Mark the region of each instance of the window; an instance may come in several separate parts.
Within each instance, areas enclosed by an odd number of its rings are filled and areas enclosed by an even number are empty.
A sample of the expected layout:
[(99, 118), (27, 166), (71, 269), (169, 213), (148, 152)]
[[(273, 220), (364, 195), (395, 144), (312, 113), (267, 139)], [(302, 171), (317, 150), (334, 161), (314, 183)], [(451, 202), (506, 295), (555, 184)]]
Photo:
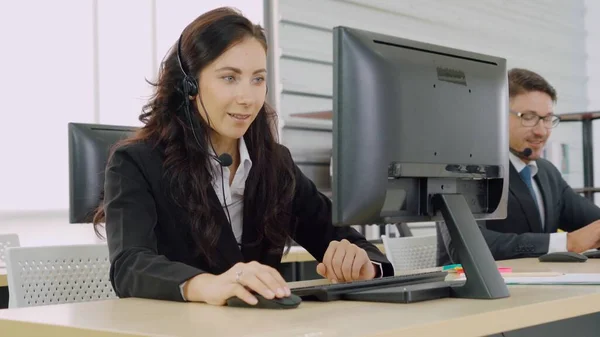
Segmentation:
[(233, 6), (239, 9), (254, 22), (262, 22), (263, 0), (211, 1), (183, 0), (137, 0), (115, 1), (73, 0), (21, 0), (0, 2), (0, 40), (2, 44), (0, 59), (3, 69), (0, 79), (3, 121), (0, 125), (0, 212), (55, 210), (66, 210), (68, 206), (68, 151), (67, 122), (77, 122), (128, 125), (139, 125), (138, 116), (144, 103), (153, 92), (145, 80), (154, 80), (159, 64), (167, 51), (176, 41), (185, 25), (202, 13), (219, 6)]

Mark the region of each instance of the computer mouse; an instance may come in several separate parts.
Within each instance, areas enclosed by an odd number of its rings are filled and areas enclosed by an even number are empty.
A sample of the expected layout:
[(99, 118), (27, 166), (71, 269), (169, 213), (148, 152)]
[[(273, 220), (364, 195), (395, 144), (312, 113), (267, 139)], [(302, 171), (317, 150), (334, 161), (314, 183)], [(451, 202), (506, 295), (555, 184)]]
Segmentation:
[(255, 305), (251, 305), (245, 302), (237, 297), (232, 297), (227, 300), (227, 305), (233, 307), (259, 308), (266, 309), (290, 309), (297, 308), (302, 301), (302, 300), (299, 296), (292, 294), (290, 296), (281, 298), (275, 298), (270, 300), (265, 298), (259, 294), (255, 293), (253, 295), (258, 299), (258, 303)]
[(541, 262), (585, 262), (588, 258), (587, 256), (573, 252), (552, 252), (554, 253), (549, 253), (541, 256), (537, 259)]
[(600, 258), (600, 250), (590, 250), (592, 251), (587, 251), (582, 254), (588, 258)]

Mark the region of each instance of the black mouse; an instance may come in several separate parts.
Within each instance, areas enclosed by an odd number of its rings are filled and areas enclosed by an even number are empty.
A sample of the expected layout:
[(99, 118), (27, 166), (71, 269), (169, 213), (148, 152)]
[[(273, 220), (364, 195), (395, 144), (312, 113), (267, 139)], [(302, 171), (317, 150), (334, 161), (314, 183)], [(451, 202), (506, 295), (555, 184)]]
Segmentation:
[(584, 255), (573, 252), (552, 252), (554, 253), (549, 253), (541, 256), (537, 259), (541, 262), (583, 262), (587, 261), (588, 257)]
[(227, 305), (233, 307), (259, 308), (266, 309), (292, 309), (298, 307), (302, 301), (300, 297), (296, 295), (292, 294), (288, 297), (278, 298), (276, 297), (270, 300), (265, 298), (259, 294), (255, 293), (253, 295), (258, 299), (258, 303), (255, 305), (251, 305), (245, 302), (237, 297), (232, 297), (227, 300)]
[(588, 258), (600, 258), (600, 250), (590, 250), (592, 251), (587, 251), (582, 254)]

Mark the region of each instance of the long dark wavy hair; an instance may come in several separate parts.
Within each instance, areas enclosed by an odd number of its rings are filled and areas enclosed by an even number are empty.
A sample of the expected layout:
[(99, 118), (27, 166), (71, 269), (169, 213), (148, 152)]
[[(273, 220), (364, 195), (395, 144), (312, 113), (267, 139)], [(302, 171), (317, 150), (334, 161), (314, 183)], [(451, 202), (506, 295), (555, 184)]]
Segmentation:
[[(186, 98), (182, 90), (183, 74), (177, 61), (177, 45), (166, 56), (162, 63), (157, 82), (152, 84), (155, 88), (155, 93), (143, 109), (139, 119), (144, 125), (134, 136), (120, 143), (115, 147), (138, 142), (148, 142), (164, 150), (164, 160), (165, 178), (170, 182), (170, 195), (177, 205), (187, 210), (187, 222), (198, 254), (205, 256), (209, 263), (222, 229), (215, 218), (222, 209), (210, 209), (209, 196), (213, 177), (208, 152), (208, 127), (201, 117), (195, 104), (190, 104), (190, 109), (199, 126), (195, 130), (201, 144), (196, 143), (183, 108)], [(246, 183), (244, 206), (259, 215), (258, 221), (259, 243), (265, 240), (278, 247), (283, 247), (288, 240), (292, 228), (291, 206), (295, 184), (293, 163), (284, 149), (277, 144), (277, 117), (275, 112), (266, 102), (244, 136), (253, 165)], [(256, 38), (267, 49), (266, 37), (261, 26), (253, 24), (236, 10), (229, 8), (218, 8), (200, 16), (185, 28), (181, 37), (181, 60), (187, 75), (197, 74), (234, 44), (248, 38)], [(99, 233), (98, 226), (106, 220), (102, 202), (93, 219), (95, 231)]]

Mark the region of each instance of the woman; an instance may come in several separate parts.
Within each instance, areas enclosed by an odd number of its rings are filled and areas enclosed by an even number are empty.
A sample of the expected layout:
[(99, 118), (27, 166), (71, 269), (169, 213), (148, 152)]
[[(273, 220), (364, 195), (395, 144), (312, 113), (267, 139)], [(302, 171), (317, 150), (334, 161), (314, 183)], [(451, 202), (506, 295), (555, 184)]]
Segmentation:
[(336, 228), (331, 223), (331, 203), (295, 165), (288, 150), (277, 143), (274, 135), (276, 116), (266, 103), (266, 41), (263, 31), (233, 9), (219, 8), (200, 16), (185, 29), (176, 46), (165, 58), (156, 85), (156, 92), (139, 118), (145, 125), (135, 136), (116, 147), (107, 164), (104, 201), (94, 220), (95, 227), (105, 221), (111, 264), (110, 277), (117, 296), (196, 301), (222, 305), (231, 297), (236, 296), (250, 304), (258, 303), (253, 291), (268, 299), (289, 296), (290, 290), (277, 270), (286, 244), (291, 239), (303, 246), (320, 262), (316, 272), (336, 283), (393, 274), (392, 266), (379, 251), (351, 228)]

